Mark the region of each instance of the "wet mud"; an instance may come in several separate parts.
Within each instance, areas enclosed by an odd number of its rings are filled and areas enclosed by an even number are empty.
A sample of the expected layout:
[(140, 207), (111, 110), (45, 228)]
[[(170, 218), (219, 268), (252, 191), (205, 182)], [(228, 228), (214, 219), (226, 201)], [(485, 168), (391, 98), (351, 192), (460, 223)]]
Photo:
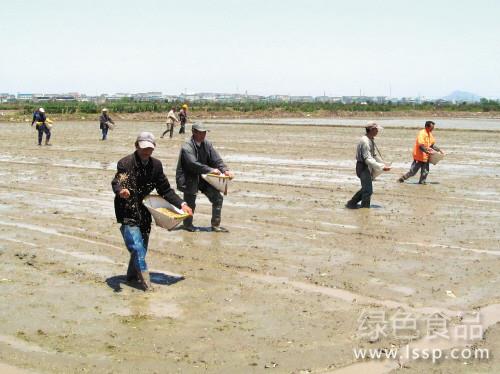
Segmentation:
[[(53, 124), (53, 147), (37, 146), (35, 131), (24, 123), (0, 123), (0, 297), (0, 371), (10, 373), (50, 373), (207, 372), (212, 373), (267, 372), (286, 373), (397, 372), (402, 366), (407, 373), (438, 372), (500, 372), (500, 287), (500, 187), (499, 131), (435, 131), (437, 142), (448, 154), (443, 162), (431, 168), (427, 186), (418, 185), (416, 177), (401, 185), (395, 180), (409, 168), (416, 129), (395, 126), (380, 133), (376, 141), (385, 159), (394, 163), (392, 171), (381, 175), (374, 183), (373, 209), (346, 210), (343, 206), (359, 187), (354, 160), (355, 146), (363, 131), (352, 127), (263, 125), (212, 123), (209, 136), (236, 176), (224, 200), (222, 225), (231, 233), (171, 231), (153, 227), (147, 259), (155, 292), (145, 293), (124, 281), (128, 257), (114, 215), (111, 182), (118, 159), (132, 152), (135, 136), (141, 131), (151, 131), (159, 138), (165, 125), (152, 122), (121, 122), (103, 143), (97, 123), (65, 122)], [(410, 312), (419, 318), (443, 312), (455, 325), (464, 311), (482, 311), (485, 333), (479, 341), (438, 343), (419, 340), (410, 342), (387, 337), (371, 342), (358, 338), (359, 316), (365, 311)], [(353, 348), (403, 348), (407, 345), (438, 347), (482, 346), (492, 350), (490, 360), (425, 361), (358, 362), (353, 356)], [(178, 153), (184, 139), (176, 133), (174, 139), (160, 139), (153, 156), (161, 159), (168, 179), (173, 183)], [(209, 227), (211, 207), (204, 196), (199, 197), (194, 225)]]

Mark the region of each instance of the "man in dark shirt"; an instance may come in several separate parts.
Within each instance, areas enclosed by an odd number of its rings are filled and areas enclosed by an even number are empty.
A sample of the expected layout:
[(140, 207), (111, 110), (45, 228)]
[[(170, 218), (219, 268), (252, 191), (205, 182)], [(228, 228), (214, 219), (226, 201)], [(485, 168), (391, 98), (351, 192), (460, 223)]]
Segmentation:
[(185, 127), (187, 120), (187, 114), (188, 106), (187, 104), (183, 104), (181, 109), (179, 112), (180, 127), (179, 134), (184, 134), (185, 132)]
[(142, 203), (143, 199), (156, 188), (159, 195), (175, 206), (192, 216), (192, 210), (171, 188), (168, 180), (164, 174), (161, 161), (151, 156), (156, 146), (154, 136), (149, 132), (141, 132), (138, 136), (135, 143), (136, 151), (120, 160), (117, 165), (117, 172), (112, 182), (112, 188), (115, 194), (114, 204), (117, 221), (122, 224), (120, 228), (125, 244), (131, 255), (127, 272), (127, 281), (139, 281), (145, 290), (151, 289), (150, 279), (147, 265), (145, 261), (152, 219), (150, 213)]
[(100, 128), (102, 132), (102, 139), (100, 140), (106, 140), (109, 128), (110, 128), (110, 124), (114, 126), (114, 122), (108, 114), (108, 110), (106, 108), (102, 108), (102, 113), (99, 119), (100, 121)]
[[(177, 188), (184, 193), (184, 199), (188, 204), (194, 210), (196, 206), (196, 195), (199, 190), (207, 196), (212, 205), (212, 217), (211, 221), (212, 231), (219, 232), (227, 232), (228, 230), (220, 226), (223, 198), (219, 191), (213, 187), (201, 178), (201, 174), (223, 174), (232, 178), (233, 174), (229, 170), (211, 143), (205, 139), (208, 130), (202, 123), (195, 123), (192, 127), (192, 138), (182, 146), (179, 157), (176, 173), (176, 178)], [(184, 220), (183, 228), (189, 231), (199, 231), (193, 225), (192, 216)]]
[(47, 119), (44, 108), (40, 108), (34, 112), (32, 121), (31, 126), (33, 126), (36, 122), (36, 129), (38, 132), (38, 145), (41, 146), (42, 144), (43, 135), (45, 132), (46, 138), (45, 145), (49, 146), (51, 145), (49, 142), (51, 136), (51, 132), (49, 127), (47, 124)]

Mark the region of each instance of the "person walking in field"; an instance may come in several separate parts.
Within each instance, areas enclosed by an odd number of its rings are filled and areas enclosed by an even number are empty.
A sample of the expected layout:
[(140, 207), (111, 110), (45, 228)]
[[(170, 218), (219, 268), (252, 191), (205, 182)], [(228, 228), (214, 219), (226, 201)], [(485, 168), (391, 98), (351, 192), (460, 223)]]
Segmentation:
[(179, 120), (176, 115), (176, 108), (174, 107), (173, 106), (169, 112), (168, 111), (166, 123), (167, 124), (167, 128), (163, 133), (160, 138), (162, 138), (169, 132), (170, 132), (170, 136), (168, 137), (172, 138), (173, 136), (173, 132), (174, 126)]
[[(202, 123), (195, 123), (192, 127), (192, 138), (183, 145), (180, 151), (176, 172), (176, 178), (177, 188), (184, 193), (184, 199), (194, 211), (196, 206), (196, 199), (198, 191), (200, 191), (207, 196), (212, 205), (212, 216), (211, 221), (212, 231), (217, 232), (228, 232), (228, 230), (220, 226), (223, 197), (219, 191), (201, 178), (201, 174), (223, 174), (232, 178), (234, 175), (229, 170), (213, 146), (212, 143), (205, 139), (208, 130)], [(188, 231), (193, 232), (200, 230), (193, 226), (193, 218), (189, 217), (183, 221), (183, 228)]]
[(36, 125), (35, 127), (38, 132), (38, 145), (41, 146), (42, 144), (43, 136), (44, 132), (46, 137), (45, 141), (45, 145), (50, 146), (52, 145), (49, 143), (51, 136), (51, 132), (47, 122), (48, 122), (45, 112), (44, 108), (41, 107), (34, 112), (32, 121), (31, 126)]
[(99, 118), (100, 124), (100, 128), (102, 132), (102, 141), (106, 140), (109, 128), (115, 124), (114, 122), (108, 114), (108, 109), (103, 107), (102, 112), (102, 113)]
[(159, 195), (176, 207), (191, 215), (193, 214), (192, 209), (175, 193), (163, 171), (163, 167), (161, 161), (151, 156), (156, 146), (154, 136), (149, 132), (141, 132), (137, 137), (135, 143), (135, 152), (121, 159), (117, 165), (117, 171), (111, 184), (115, 195), (114, 204), (117, 222), (121, 223), (120, 231), (126, 246), (130, 254), (130, 258), (127, 273), (127, 282), (139, 281), (145, 291), (151, 289), (150, 277), (145, 258), (148, 247), (152, 218), (148, 210), (142, 203), (144, 198), (155, 189)]
[(406, 180), (413, 176), (420, 170), (419, 184), (426, 184), (426, 179), (429, 173), (430, 167), (429, 160), (429, 156), (436, 152), (440, 152), (444, 156), (444, 152), (437, 147), (435, 143), (435, 139), (432, 133), (436, 124), (432, 121), (426, 121), (424, 129), (420, 130), (416, 139), (413, 151), (413, 159), (414, 159), (409, 171), (398, 179), (398, 182), (402, 183)]
[(184, 134), (185, 132), (185, 127), (187, 120), (187, 114), (188, 106), (187, 104), (183, 104), (182, 107), (179, 112), (180, 125), (179, 134)]
[(373, 174), (375, 170), (380, 170), (389, 171), (390, 167), (386, 165), (380, 154), (375, 144), (374, 139), (377, 135), (381, 126), (371, 121), (365, 128), (366, 133), (360, 140), (357, 147), (356, 156), (356, 173), (361, 183), (361, 189), (355, 193), (351, 199), (347, 202), (346, 207), (350, 209), (354, 209), (358, 208), (358, 203), (361, 202), (361, 208), (370, 208), (371, 196), (373, 193), (373, 187), (372, 180), (374, 179)]

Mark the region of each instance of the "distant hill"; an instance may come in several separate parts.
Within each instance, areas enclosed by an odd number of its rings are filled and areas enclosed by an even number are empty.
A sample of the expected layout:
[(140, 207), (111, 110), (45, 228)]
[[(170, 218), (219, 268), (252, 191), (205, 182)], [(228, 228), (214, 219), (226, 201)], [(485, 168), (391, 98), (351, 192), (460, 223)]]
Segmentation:
[(458, 90), (454, 91), (448, 95), (442, 98), (443, 100), (459, 102), (479, 102), (481, 98), (481, 96), (479, 96), (473, 93), (462, 91)]

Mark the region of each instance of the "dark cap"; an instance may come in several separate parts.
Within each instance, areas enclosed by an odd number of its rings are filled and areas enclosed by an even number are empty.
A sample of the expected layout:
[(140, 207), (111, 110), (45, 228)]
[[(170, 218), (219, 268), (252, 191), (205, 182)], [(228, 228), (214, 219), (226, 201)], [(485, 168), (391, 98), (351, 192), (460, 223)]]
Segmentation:
[(205, 132), (210, 131), (203, 123), (199, 122), (192, 124), (192, 130), (195, 130), (201, 132)]

